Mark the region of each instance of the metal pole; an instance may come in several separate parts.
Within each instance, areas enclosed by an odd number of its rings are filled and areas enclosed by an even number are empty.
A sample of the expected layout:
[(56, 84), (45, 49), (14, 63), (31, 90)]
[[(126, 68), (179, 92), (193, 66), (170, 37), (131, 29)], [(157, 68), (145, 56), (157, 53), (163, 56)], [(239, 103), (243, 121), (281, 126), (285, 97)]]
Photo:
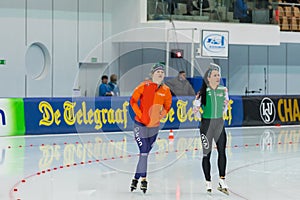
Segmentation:
[(196, 28), (182, 28), (178, 29), (172, 28), (167, 30), (167, 37), (166, 54), (167, 52), (166, 59), (166, 76), (170, 75), (169, 74), (169, 57), (170, 53), (169, 50), (170, 52), (169, 35), (169, 31), (184, 30), (191, 30), (192, 32), (192, 42), (191, 46), (192, 44), (191, 51), (191, 77), (195, 76), (194, 75), (194, 31), (198, 29)]
[(200, 15), (201, 17), (203, 13), (202, 9), (203, 5), (203, 0), (201, 0), (200, 3)]
[(267, 75), (266, 68), (264, 68), (264, 92), (266, 96), (267, 90)]
[[(27, 96), (27, 74), (25, 74), (25, 80), (24, 87), (25, 85), (25, 90), (24, 93), (26, 98)], [(26, 71), (25, 73), (27, 73)]]
[(194, 58), (195, 60), (194, 53), (194, 31), (197, 29), (192, 29), (192, 37), (191, 52), (191, 76), (193, 79), (194, 75)]
[(171, 29), (168, 29), (167, 32), (167, 38), (166, 53), (166, 76), (169, 76), (169, 30)]

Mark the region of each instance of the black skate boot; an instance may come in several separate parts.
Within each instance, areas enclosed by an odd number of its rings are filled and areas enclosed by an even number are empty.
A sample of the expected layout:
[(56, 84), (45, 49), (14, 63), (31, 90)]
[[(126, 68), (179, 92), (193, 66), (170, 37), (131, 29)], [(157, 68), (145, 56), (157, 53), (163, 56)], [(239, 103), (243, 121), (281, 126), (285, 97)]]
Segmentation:
[(141, 183), (140, 189), (144, 192), (142, 193), (146, 193), (147, 189), (147, 181), (146, 180), (142, 180)]
[(130, 188), (131, 188), (131, 192), (135, 190), (136, 190), (138, 182), (138, 180), (136, 179), (132, 179), (132, 182)]

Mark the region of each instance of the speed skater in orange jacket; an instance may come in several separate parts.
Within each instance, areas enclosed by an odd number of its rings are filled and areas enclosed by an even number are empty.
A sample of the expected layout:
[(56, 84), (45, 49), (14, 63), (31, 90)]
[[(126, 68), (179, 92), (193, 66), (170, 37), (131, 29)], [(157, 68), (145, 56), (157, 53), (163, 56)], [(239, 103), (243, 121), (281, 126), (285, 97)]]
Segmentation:
[[(159, 126), (161, 119), (167, 114), (170, 109), (172, 102), (172, 96), (169, 87), (163, 84), (159, 85), (149, 80), (148, 80), (141, 83), (134, 91), (130, 100), (131, 107), (136, 115), (135, 118), (136, 121), (141, 123), (148, 127), (155, 127)], [(140, 105), (137, 103), (140, 99)]]
[(134, 133), (135, 140), (138, 146), (140, 154), (138, 163), (136, 168), (136, 172), (132, 181), (131, 186), (131, 191), (136, 190), (139, 178), (142, 178), (141, 185), (141, 190), (146, 193), (147, 187), (147, 183), (146, 179), (147, 173), (147, 164), (148, 156), (156, 140), (159, 130), (160, 120), (167, 114), (170, 109), (172, 102), (172, 96), (169, 87), (163, 84), (162, 82), (165, 76), (164, 71), (164, 65), (158, 63), (153, 66), (151, 72), (152, 80), (148, 80), (143, 82), (137, 86), (132, 95), (130, 100), (130, 104), (135, 114)]

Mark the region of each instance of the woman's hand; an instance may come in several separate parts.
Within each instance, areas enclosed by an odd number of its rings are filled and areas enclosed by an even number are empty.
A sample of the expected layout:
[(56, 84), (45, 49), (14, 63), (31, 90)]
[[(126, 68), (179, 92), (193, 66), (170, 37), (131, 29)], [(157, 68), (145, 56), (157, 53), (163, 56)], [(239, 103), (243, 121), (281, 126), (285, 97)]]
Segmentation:
[(200, 104), (201, 104), (200, 100), (195, 99), (193, 103), (193, 112), (195, 113), (199, 112), (200, 108)]
[(195, 99), (199, 99), (200, 97), (200, 92), (197, 92), (196, 97), (195, 95)]

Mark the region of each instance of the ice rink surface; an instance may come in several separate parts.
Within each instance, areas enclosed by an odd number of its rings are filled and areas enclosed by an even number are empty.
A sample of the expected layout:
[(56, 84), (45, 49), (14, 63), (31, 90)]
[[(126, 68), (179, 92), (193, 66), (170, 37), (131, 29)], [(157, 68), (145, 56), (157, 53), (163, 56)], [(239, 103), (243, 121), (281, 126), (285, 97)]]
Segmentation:
[(161, 131), (158, 139), (149, 157), (148, 166), (148, 192), (144, 195), (139, 188), (135, 192), (130, 192), (130, 185), (138, 159), (138, 149), (131, 132), (119, 133), (105, 133), (35, 136), (19, 137), (0, 137), (0, 200), (100, 200), (113, 199), (124, 200), (147, 199), (160, 200), (231, 199), (276, 200), (299, 199), (300, 177), (300, 155), (299, 148), (300, 126), (284, 126), (277, 127), (227, 128), (227, 183), (229, 187), (230, 195), (225, 195), (217, 190), (218, 178), (216, 149), (214, 149), (211, 160), (212, 166), (212, 175), (213, 191), (211, 195), (206, 194), (204, 177), (201, 166), (202, 150), (198, 129), (174, 130), (174, 140), (169, 140), (169, 130)]

